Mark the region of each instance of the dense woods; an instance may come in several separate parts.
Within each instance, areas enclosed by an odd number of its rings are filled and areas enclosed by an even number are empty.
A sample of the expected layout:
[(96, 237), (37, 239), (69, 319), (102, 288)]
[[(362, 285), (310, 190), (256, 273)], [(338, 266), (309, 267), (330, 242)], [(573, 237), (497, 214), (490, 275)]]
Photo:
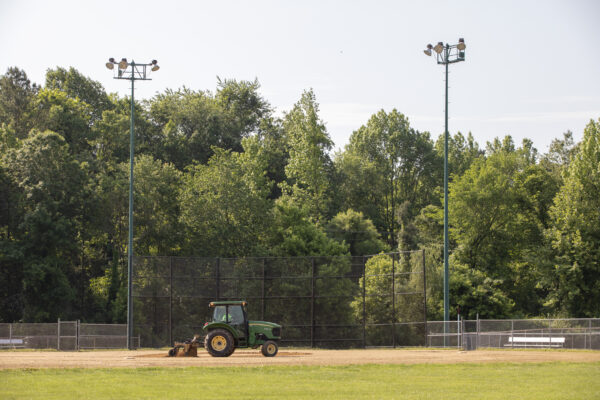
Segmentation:
[[(187, 89), (167, 90), (135, 105), (135, 251), (136, 255), (247, 256), (362, 255), (389, 251), (424, 249), (433, 274), (441, 277), (443, 238), (443, 136), (416, 130), (399, 110), (381, 110), (354, 131), (344, 149), (335, 153), (313, 90), (306, 90), (291, 109), (278, 118), (268, 100), (261, 96), (259, 81), (218, 80), (215, 92)], [(74, 69), (49, 69), (43, 86), (31, 82), (20, 68), (10, 68), (0, 79), (0, 322), (45, 322), (59, 318), (96, 322), (125, 322), (126, 307), (130, 99), (107, 93), (100, 83), (87, 78)], [(460, 305), (464, 317), (495, 318), (545, 316), (599, 317), (600, 305), (600, 120), (588, 122), (581, 142), (574, 143), (571, 131), (554, 140), (547, 154), (539, 154), (529, 139), (517, 145), (509, 135), (480, 146), (475, 134), (452, 133), (449, 144), (450, 274), (451, 308)], [(428, 295), (431, 320), (443, 316), (441, 285), (434, 275)], [(376, 267), (383, 270), (390, 268), (384, 259)]]

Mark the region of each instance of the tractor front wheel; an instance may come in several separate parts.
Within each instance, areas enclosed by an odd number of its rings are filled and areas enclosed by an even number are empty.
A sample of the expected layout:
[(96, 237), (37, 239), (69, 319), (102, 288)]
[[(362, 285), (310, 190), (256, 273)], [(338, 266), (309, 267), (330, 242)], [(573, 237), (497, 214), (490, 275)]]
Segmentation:
[(231, 355), (235, 349), (233, 337), (229, 331), (222, 329), (214, 329), (206, 335), (204, 344), (206, 349), (211, 356), (216, 357), (227, 357)]
[(276, 342), (270, 340), (265, 342), (262, 346), (261, 350), (262, 354), (266, 357), (273, 357), (277, 354), (278, 350), (278, 346)]

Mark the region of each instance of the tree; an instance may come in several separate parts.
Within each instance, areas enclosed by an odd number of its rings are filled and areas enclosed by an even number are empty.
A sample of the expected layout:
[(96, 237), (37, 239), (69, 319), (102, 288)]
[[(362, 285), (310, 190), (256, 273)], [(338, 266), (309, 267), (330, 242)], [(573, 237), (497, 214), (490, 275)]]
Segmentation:
[[(293, 257), (286, 260), (282, 271), (296, 271), (296, 277), (305, 279), (278, 280), (276, 286), (270, 287), (270, 293), (275, 297), (286, 296), (297, 297), (295, 307), (286, 306), (285, 302), (281, 302), (279, 307), (275, 306), (274, 315), (281, 316), (282, 321), (292, 325), (301, 321), (310, 322), (306, 307), (299, 307), (307, 304), (306, 296), (312, 292), (311, 283), (313, 276), (318, 278), (314, 279), (315, 307), (315, 323), (321, 325), (348, 324), (353, 316), (348, 302), (339, 302), (338, 297), (345, 297), (357, 291), (357, 286), (346, 276), (351, 273), (351, 264), (347, 245), (328, 237), (322, 227), (311, 219), (306, 208), (302, 208), (288, 197), (284, 196), (275, 202), (272, 233), (269, 241), (270, 255), (278, 257)], [(313, 256), (312, 260), (303, 256)]]
[[(456, 268), (481, 272), (464, 274), (464, 279), (487, 285), (486, 291), (498, 290), (503, 291), (494, 298), (506, 297), (515, 305), (514, 312), (524, 315), (538, 315), (541, 305), (539, 299), (545, 289), (538, 287), (541, 271), (539, 264), (543, 262), (544, 230), (548, 220), (548, 208), (557, 189), (557, 184), (546, 170), (535, 164), (535, 151), (527, 141), (517, 150), (508, 136), (502, 143), (495, 139), (490, 157), (476, 159), (464, 175), (452, 182), (450, 189), (449, 203), (451, 219), (451, 236), (457, 245), (452, 259)], [(509, 311), (512, 307), (498, 307), (490, 305), (491, 309)], [(473, 309), (474, 304), (460, 304), (464, 308)]]
[(82, 234), (85, 223), (86, 207), (87, 176), (85, 166), (76, 161), (70, 153), (69, 146), (61, 136), (53, 131), (36, 132), (24, 141), (19, 149), (11, 151), (7, 158), (7, 166), (23, 194), (24, 198), (23, 207), (24, 211), (18, 234), (24, 259), (23, 275), (24, 319), (32, 321), (45, 321), (68, 316), (74, 307), (75, 292), (73, 283), (78, 276), (78, 247), (86, 237)]
[(80, 101), (90, 106), (89, 110), (91, 121), (94, 122), (100, 119), (103, 112), (113, 108), (113, 104), (106, 93), (104, 87), (98, 82), (84, 76), (72, 66), (67, 70), (58, 66), (56, 69), (49, 69), (46, 74), (46, 81), (45, 88), (49, 90), (58, 90), (63, 92), (71, 99)]
[(556, 256), (556, 261), (547, 273), (546, 277), (549, 281), (550, 289), (546, 305), (564, 315), (575, 317), (590, 317), (597, 316), (600, 293), (600, 227), (598, 223), (600, 216), (600, 122), (591, 120), (584, 130), (584, 137), (568, 168), (564, 179), (564, 183), (556, 197), (550, 212), (552, 226), (548, 233)]
[(186, 237), (185, 250), (188, 254), (207, 256), (240, 256), (265, 254), (262, 248), (270, 219), (269, 213), (270, 203), (267, 198), (270, 191), (269, 183), (265, 177), (264, 168), (259, 159), (250, 157), (245, 153), (238, 153), (213, 147), (214, 154), (206, 165), (191, 166), (183, 178), (183, 184), (180, 195), (181, 211), (181, 222), (185, 228)]
[[(11, 141), (24, 139), (33, 125), (33, 102), (39, 88), (36, 84), (32, 85), (25, 72), (15, 67), (9, 67), (5, 75), (0, 76), (0, 127), (5, 123), (6, 129), (3, 135), (11, 136)], [(7, 137), (4, 141), (9, 141)]]
[(356, 256), (372, 255), (387, 250), (386, 244), (380, 240), (380, 237), (374, 225), (370, 220), (365, 218), (361, 212), (357, 212), (349, 208), (346, 212), (340, 212), (331, 220), (327, 226), (327, 231), (330, 237), (347, 244), (351, 255)]
[(90, 115), (91, 115), (90, 106), (80, 100), (71, 98), (64, 92), (58, 90), (41, 89), (37, 95), (34, 106), (37, 117), (35, 125), (40, 130), (47, 129), (60, 134), (68, 144), (70, 151), (80, 157), (87, 156), (90, 152), (90, 142), (92, 138), (91, 122)]
[[(440, 159), (436, 154), (428, 133), (421, 133), (411, 128), (407, 118), (396, 110), (387, 113), (382, 110), (372, 116), (366, 124), (353, 133), (345, 152), (357, 155), (346, 160), (348, 166), (359, 164), (359, 174), (363, 173), (374, 180), (367, 185), (371, 185), (376, 194), (374, 200), (377, 207), (377, 214), (373, 215), (362, 209), (353, 204), (348, 204), (349, 207), (365, 212), (381, 231), (385, 232), (388, 243), (395, 247), (398, 233), (397, 210), (399, 203), (408, 202), (409, 213), (413, 218), (423, 206), (431, 203), (440, 169)], [(344, 175), (354, 175), (353, 171), (346, 170)], [(361, 179), (353, 179), (358, 185), (362, 185)], [(362, 191), (360, 187), (349, 190)]]
[[(181, 174), (173, 165), (156, 160), (147, 154), (137, 157), (134, 165), (135, 185), (135, 207), (134, 211), (137, 229), (135, 231), (135, 244), (136, 254), (145, 255), (172, 255), (180, 250), (181, 243), (181, 228), (179, 224), (180, 206), (178, 196), (178, 192), (181, 187)], [(124, 173), (120, 176), (127, 176), (126, 172), (129, 168), (129, 164), (121, 164)]]
[[(461, 176), (467, 170), (474, 160), (482, 156), (484, 152), (480, 149), (478, 144), (474, 139), (474, 138), (470, 131), (466, 138), (464, 136), (461, 132), (458, 132), (454, 135), (449, 135), (448, 144), (448, 165), (450, 180), (454, 174), (454, 176)], [(444, 156), (444, 135), (441, 134), (435, 144), (435, 149), (441, 160)]]
[(254, 81), (237, 81), (234, 79), (223, 79), (218, 78), (218, 86), (215, 98), (216, 102), (225, 110), (229, 117), (233, 122), (231, 128), (235, 131), (231, 134), (243, 138), (247, 137), (258, 130), (261, 122), (265, 118), (269, 117), (271, 113), (271, 108), (267, 101), (258, 94), (260, 84), (256, 78)]
[(284, 193), (290, 196), (296, 203), (307, 209), (309, 216), (318, 222), (328, 216), (331, 203), (331, 193), (330, 180), (333, 170), (331, 160), (328, 153), (333, 144), (327, 132), (324, 124), (318, 115), (319, 109), (313, 90), (303, 92), (300, 100), (296, 103), (290, 112), (285, 115), (283, 126), (288, 141), (289, 151), (289, 158), (285, 169), (287, 181), (282, 187)]
[(22, 266), (24, 257), (18, 237), (18, 225), (21, 220), (22, 208), (22, 194), (12, 176), (4, 166), (3, 159), (0, 157), (0, 322), (10, 322), (21, 319), (23, 309), (23, 299), (22, 292), (23, 270)]

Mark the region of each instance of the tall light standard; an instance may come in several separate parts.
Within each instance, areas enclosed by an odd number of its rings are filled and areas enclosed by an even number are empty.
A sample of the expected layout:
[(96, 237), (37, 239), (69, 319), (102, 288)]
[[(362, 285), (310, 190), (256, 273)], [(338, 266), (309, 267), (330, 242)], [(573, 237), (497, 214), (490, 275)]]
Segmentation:
[(130, 162), (129, 197), (129, 218), (128, 241), (128, 293), (127, 308), (128, 312), (127, 321), (127, 345), (129, 350), (133, 350), (133, 312), (132, 289), (133, 248), (133, 199), (134, 177), (133, 169), (134, 163), (134, 82), (137, 80), (152, 80), (147, 77), (147, 68), (151, 68), (152, 71), (158, 71), (159, 67), (156, 60), (152, 60), (152, 62), (147, 64), (136, 64), (134, 61), (128, 62), (126, 58), (122, 58), (120, 62), (117, 63), (114, 58), (110, 58), (106, 65), (109, 70), (113, 70), (116, 64), (117, 68), (114, 79), (125, 79), (131, 81), (131, 104), (130, 127)]
[(454, 45), (444, 44), (440, 42), (435, 46), (428, 44), (424, 53), (428, 56), (432, 56), (432, 49), (436, 54), (437, 64), (445, 65), (445, 121), (444, 144), (444, 321), (449, 321), (449, 286), (448, 241), (448, 65), (452, 63), (460, 62), (465, 60), (465, 52), (466, 46), (463, 38), (459, 38), (458, 44)]

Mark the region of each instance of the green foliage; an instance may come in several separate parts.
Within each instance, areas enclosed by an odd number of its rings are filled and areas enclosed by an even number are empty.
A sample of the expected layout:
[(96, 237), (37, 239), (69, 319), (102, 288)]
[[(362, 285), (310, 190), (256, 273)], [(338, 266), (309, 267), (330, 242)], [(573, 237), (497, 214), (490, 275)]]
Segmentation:
[(331, 237), (341, 242), (346, 243), (349, 247), (350, 254), (354, 256), (371, 255), (387, 250), (387, 246), (379, 239), (379, 234), (371, 221), (365, 218), (362, 212), (357, 212), (349, 208), (346, 212), (340, 212), (331, 220), (327, 226), (327, 231)]
[(213, 148), (214, 154), (206, 165), (191, 166), (184, 176), (180, 195), (181, 221), (185, 231), (185, 251), (189, 254), (208, 256), (236, 256), (242, 254), (260, 254), (265, 252), (261, 246), (265, 240), (265, 235), (270, 219), (270, 202), (267, 198), (270, 188), (259, 158), (251, 158), (248, 153), (239, 153)]
[(39, 87), (34, 84), (32, 85), (25, 72), (15, 67), (9, 67), (5, 75), (0, 76), (0, 127), (4, 126), (5, 131), (3, 134), (2, 141), (12, 142), (26, 137), (33, 124), (33, 102)]
[(550, 286), (547, 305), (566, 315), (591, 317), (597, 315), (600, 298), (600, 226), (598, 222), (600, 218), (600, 121), (591, 121), (585, 128), (583, 140), (569, 167), (566, 172), (564, 185), (557, 194), (550, 212), (552, 224), (548, 234), (557, 257), (556, 261), (547, 275)]
[[(429, 133), (416, 131), (400, 111), (379, 111), (353, 133), (349, 144), (331, 160), (332, 143), (313, 90), (305, 91), (293, 108), (276, 119), (269, 103), (260, 94), (260, 82), (218, 78), (215, 93), (187, 89), (167, 90), (146, 101), (134, 103), (135, 133), (134, 251), (136, 255), (255, 256), (358, 256), (392, 250), (425, 250), (429, 318), (442, 317), (443, 135), (433, 142)], [(47, 321), (58, 317), (97, 321), (124, 321), (126, 306), (130, 117), (130, 99), (107, 94), (101, 85), (72, 68), (48, 69), (44, 88), (30, 82), (25, 72), (12, 66), (0, 78), (0, 321)], [(599, 121), (590, 121), (581, 143), (574, 143), (571, 131), (553, 141), (547, 154), (540, 155), (527, 138), (517, 147), (510, 136), (487, 143), (484, 154), (471, 133), (450, 135), (448, 149), (450, 184), (451, 309), (460, 304), (465, 316), (493, 317), (553, 315), (595, 316), (600, 303), (599, 180)], [(350, 301), (336, 305), (331, 297), (317, 297), (321, 317), (342, 324), (355, 321), (358, 316)], [(316, 281), (317, 292), (356, 298), (358, 285), (345, 278)], [(345, 277), (351, 270), (347, 257), (317, 265), (318, 273)], [(386, 275), (391, 267), (389, 257), (378, 256), (367, 267)], [(394, 262), (393, 270), (409, 271), (417, 264), (411, 257), (401, 257)], [(387, 292), (388, 277), (366, 283), (369, 290)], [(295, 293), (306, 288), (291, 283), (281, 293)], [(418, 282), (397, 280), (394, 285), (413, 289)], [(396, 299), (406, 309), (418, 309), (408, 298)], [(396, 320), (419, 319), (409, 313), (395, 315)], [(380, 319), (373, 304), (373, 321)]]
[[(369, 258), (365, 266), (366, 284), (364, 278), (360, 278), (359, 283), (360, 289), (364, 287), (366, 324), (383, 324), (397, 322), (419, 321), (423, 319), (422, 310), (423, 298), (419, 296), (410, 297), (397, 295), (400, 293), (413, 292), (417, 293), (422, 292), (423, 282), (422, 267), (422, 253), (402, 254), (399, 260), (396, 255), (392, 256), (386, 254), (382, 254)], [(363, 311), (363, 295), (362, 291), (356, 295), (351, 305), (357, 319), (362, 321)]]
[(62, 92), (72, 99), (80, 101), (89, 105), (90, 117), (93, 122), (101, 118), (103, 111), (111, 109), (113, 105), (103, 87), (99, 82), (91, 80), (72, 67), (67, 70), (58, 66), (56, 69), (49, 69), (46, 74), (46, 89), (54, 89)]
[[(476, 159), (468, 170), (450, 186), (450, 214), (452, 218), (451, 236), (457, 242), (453, 258), (457, 269), (456, 280), (462, 278), (463, 282), (456, 281), (454, 297), (466, 313), (471, 314), (482, 307), (487, 307), (486, 313), (500, 317), (511, 316), (512, 303), (516, 304), (512, 315), (539, 315), (546, 289), (538, 285), (545, 254), (540, 248), (540, 243), (544, 244), (544, 231), (548, 222), (548, 210), (559, 185), (546, 170), (535, 163), (535, 151), (527, 141), (520, 149), (515, 149), (511, 139), (507, 136), (502, 143), (497, 139), (487, 148), (492, 152), (489, 157)], [(460, 300), (460, 287), (467, 288), (474, 285), (483, 285), (482, 293), (491, 294)], [(490, 295), (495, 291), (500, 291), (495, 295)]]
[[(407, 118), (396, 110), (387, 113), (382, 110), (370, 118), (368, 123), (353, 133), (345, 152), (355, 155), (343, 158), (340, 163), (346, 176), (360, 175), (349, 179), (348, 183), (355, 185), (345, 188), (350, 194), (347, 207), (364, 212), (367, 217), (373, 221), (378, 228), (385, 232), (388, 243), (394, 248), (397, 242), (398, 224), (396, 216), (399, 205), (406, 202), (412, 217), (423, 207), (431, 203), (441, 164), (428, 133), (422, 133), (411, 128)], [(353, 194), (363, 192), (365, 183), (375, 206), (362, 207), (369, 197)]]
[(43, 89), (38, 92), (34, 105), (36, 114), (36, 125), (40, 130), (47, 129), (59, 133), (66, 141), (69, 145), (71, 151), (75, 154), (80, 154), (84, 152), (89, 152), (89, 141), (92, 140), (92, 135), (90, 113), (91, 108), (87, 104), (75, 99), (70, 98), (66, 93), (52, 89)]
[(332, 163), (328, 154), (333, 144), (327, 132), (324, 124), (318, 115), (319, 110), (314, 93), (312, 90), (303, 92), (301, 99), (294, 106), (290, 112), (286, 114), (283, 125), (289, 148), (289, 158), (285, 167), (287, 181), (282, 187), (284, 192), (288, 195), (298, 204), (307, 209), (308, 213), (315, 221), (319, 221), (328, 216), (332, 193), (330, 185), (332, 172)]
[(273, 229), (269, 248), (271, 249), (270, 254), (276, 256), (331, 256), (346, 255), (348, 250), (346, 245), (328, 237), (323, 229), (311, 220), (305, 209), (301, 209), (292, 201), (284, 197), (275, 202)]
[[(468, 169), (475, 159), (483, 156), (483, 152), (480, 148), (470, 131), (466, 138), (460, 131), (456, 135), (449, 135), (448, 142), (448, 162), (449, 176), (461, 176)], [(444, 135), (441, 134), (435, 144), (435, 149), (439, 157), (443, 160), (444, 154)]]

